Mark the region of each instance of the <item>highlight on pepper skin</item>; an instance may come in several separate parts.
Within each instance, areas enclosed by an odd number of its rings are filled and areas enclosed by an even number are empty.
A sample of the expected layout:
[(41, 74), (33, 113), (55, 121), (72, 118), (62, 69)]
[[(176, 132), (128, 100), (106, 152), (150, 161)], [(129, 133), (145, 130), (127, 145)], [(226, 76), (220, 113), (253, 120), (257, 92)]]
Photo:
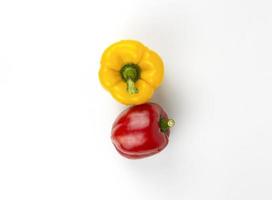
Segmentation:
[(148, 101), (152, 97), (154, 92), (160, 85), (163, 79), (164, 73), (164, 69), (163, 62), (158, 54), (153, 51), (149, 49), (139, 42), (134, 40), (123, 40), (113, 44), (106, 49), (103, 54), (101, 60), (101, 64), (99, 72), (99, 78), (102, 85), (117, 101), (126, 105), (136, 105), (144, 103)]

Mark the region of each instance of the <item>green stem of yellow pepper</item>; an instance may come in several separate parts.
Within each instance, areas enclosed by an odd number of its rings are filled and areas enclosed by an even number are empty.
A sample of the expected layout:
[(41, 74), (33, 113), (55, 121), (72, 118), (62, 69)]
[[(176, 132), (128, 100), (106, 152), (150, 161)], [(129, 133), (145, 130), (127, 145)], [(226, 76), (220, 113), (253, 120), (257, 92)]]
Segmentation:
[(127, 82), (127, 89), (129, 94), (134, 94), (138, 93), (138, 90), (135, 86), (134, 81), (133, 81), (130, 79), (129, 79), (125, 82)]
[(130, 95), (138, 93), (138, 89), (135, 86), (135, 82), (139, 79), (140, 75), (140, 69), (138, 65), (134, 64), (127, 64), (123, 66), (120, 71), (121, 76), (123, 79), (127, 84), (127, 88), (128, 92)]

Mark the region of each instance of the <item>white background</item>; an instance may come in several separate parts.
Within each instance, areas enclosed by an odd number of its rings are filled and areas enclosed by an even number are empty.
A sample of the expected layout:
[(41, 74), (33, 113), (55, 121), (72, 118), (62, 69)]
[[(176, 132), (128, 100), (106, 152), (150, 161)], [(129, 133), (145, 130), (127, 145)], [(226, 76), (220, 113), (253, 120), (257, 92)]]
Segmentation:
[[(182, 200), (256, 200), (272, 200), (272, 115), (272, 23), (271, 0), (159, 0), (69, 1), (61, 0), (33, 1), (0, 0), (0, 200), (58, 200), (62, 199), (69, 200), (105, 199), (116, 200)], [(167, 148), (156, 156), (141, 160), (128, 160), (120, 156), (113, 147), (110, 140), (111, 125), (117, 115), (125, 107), (114, 100), (100, 85), (98, 78), (99, 61), (103, 50), (110, 44), (121, 39), (137, 39), (156, 51), (161, 55), (165, 63), (165, 81), (152, 100), (161, 104), (176, 121), (176, 126), (172, 129), (170, 142)]]

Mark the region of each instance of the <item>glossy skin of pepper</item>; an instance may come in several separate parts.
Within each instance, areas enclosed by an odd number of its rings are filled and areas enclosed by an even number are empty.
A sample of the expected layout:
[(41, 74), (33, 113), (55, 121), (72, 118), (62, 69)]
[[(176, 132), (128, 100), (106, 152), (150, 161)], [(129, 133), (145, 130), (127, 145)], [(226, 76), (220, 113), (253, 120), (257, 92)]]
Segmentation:
[(104, 52), (102, 56), (100, 64), (101, 64), (99, 72), (99, 79), (103, 87), (108, 91), (109, 91), (114, 98), (121, 103), (127, 105), (135, 105), (142, 104), (148, 101), (152, 96), (154, 92), (160, 85), (163, 79), (164, 71), (163, 63), (159, 55), (142, 44), (140, 42), (132, 40), (123, 40), (108, 47)]
[(130, 159), (137, 159), (147, 157), (155, 154), (161, 151), (167, 146), (170, 133), (170, 127), (174, 126), (174, 122), (172, 119), (168, 119), (166, 112), (157, 104), (153, 103), (145, 103), (147, 104), (138, 105), (130, 107), (125, 110), (118, 116), (113, 125), (111, 138), (114, 145), (118, 152), (123, 156)]

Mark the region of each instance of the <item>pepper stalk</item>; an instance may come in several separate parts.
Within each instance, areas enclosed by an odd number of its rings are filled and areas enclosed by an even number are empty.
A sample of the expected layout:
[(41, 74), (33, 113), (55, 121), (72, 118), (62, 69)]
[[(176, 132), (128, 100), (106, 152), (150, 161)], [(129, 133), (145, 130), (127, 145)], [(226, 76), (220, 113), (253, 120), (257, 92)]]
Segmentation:
[(122, 78), (127, 84), (127, 88), (128, 92), (130, 95), (135, 94), (139, 92), (135, 85), (135, 82), (139, 79), (140, 75), (140, 69), (138, 65), (134, 64), (126, 64), (121, 68), (120, 73)]
[(170, 119), (160, 118), (159, 124), (161, 131), (165, 133), (168, 129), (173, 127), (175, 125), (175, 121), (172, 119)]

